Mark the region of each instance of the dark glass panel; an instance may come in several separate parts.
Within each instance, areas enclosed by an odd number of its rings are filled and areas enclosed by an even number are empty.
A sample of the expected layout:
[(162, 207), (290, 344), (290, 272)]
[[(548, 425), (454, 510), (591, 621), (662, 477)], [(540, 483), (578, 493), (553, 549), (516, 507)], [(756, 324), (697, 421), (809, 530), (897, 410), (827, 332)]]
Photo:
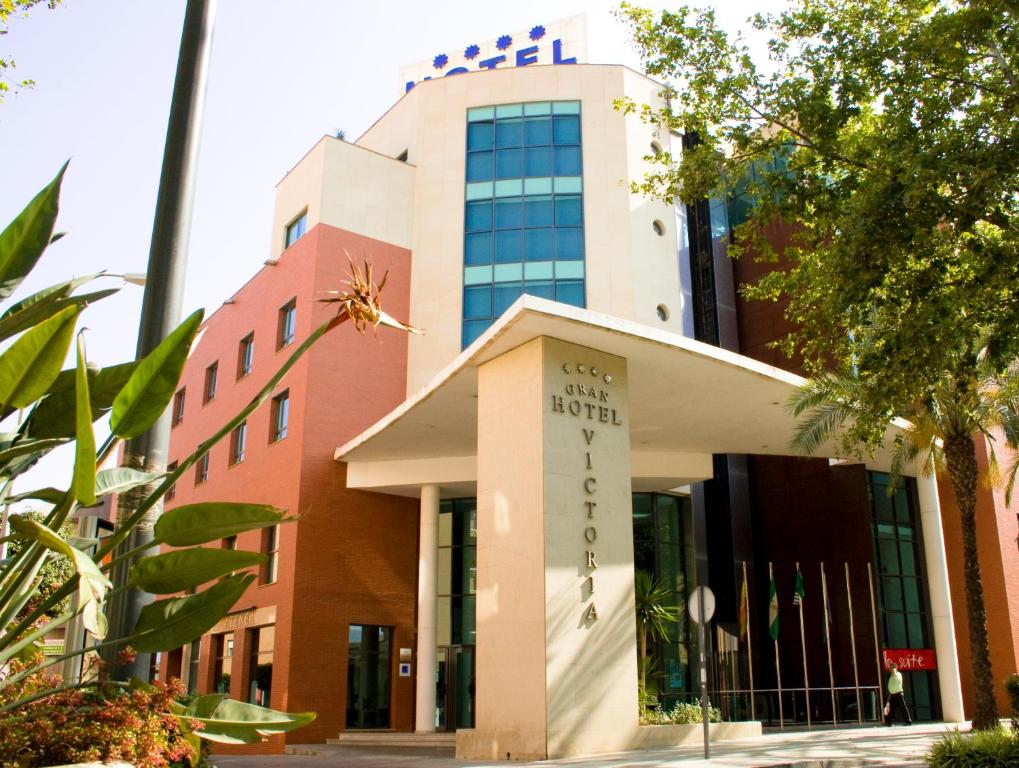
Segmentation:
[(468, 266), (491, 264), (494, 258), (494, 235), (490, 232), (467, 234), (465, 240), (464, 263)]
[(494, 313), (497, 318), (510, 307), (523, 292), (523, 287), (521, 283), (501, 283), (495, 285), (495, 309)]
[(553, 175), (553, 163), (552, 148), (548, 147), (537, 147), (535, 148), (527, 148), (525, 156), (525, 168), (526, 176), (531, 177), (549, 177)]
[(517, 178), (523, 177), (523, 150), (519, 149), (503, 149), (496, 152), (496, 156), (495, 177), (498, 179)]
[(554, 300), (554, 282), (550, 281), (526, 281), (524, 287), (524, 293), (544, 299)]
[(464, 295), (464, 319), (475, 319), (490, 318), (492, 315), (492, 289), (490, 285), (482, 285), (478, 286), (465, 287)]
[(583, 230), (579, 227), (561, 228), (556, 228), (555, 241), (555, 258), (558, 260), (578, 260), (584, 258), (584, 253)]
[(467, 147), (468, 151), (492, 149), (493, 144), (494, 128), (492, 123), (480, 122), (468, 123), (467, 142)]
[(548, 261), (553, 259), (553, 231), (550, 227), (540, 229), (529, 229), (524, 231), (524, 253), (526, 261)]
[(579, 116), (556, 116), (554, 120), (554, 128), (553, 135), (555, 144), (580, 144), (580, 120)]
[(547, 145), (552, 143), (552, 121), (550, 117), (546, 116), (528, 118), (524, 120), (525, 132), (525, 144), (529, 146), (534, 146)]
[(491, 230), (493, 227), (493, 204), (491, 200), (483, 200), (485, 201), (471, 202), (466, 204), (465, 226), (467, 231), (474, 231)]
[(583, 281), (556, 281), (556, 300), (562, 303), (583, 308), (585, 302)]
[(495, 205), (495, 224), (497, 229), (520, 228), (523, 226), (523, 202), (518, 198), (508, 198), (510, 199), (496, 200)]
[(495, 148), (520, 147), (523, 142), (523, 130), (522, 121), (518, 119), (497, 120), (495, 131)]
[(483, 152), (470, 153), (467, 155), (466, 170), (466, 179), (468, 182), (492, 180), (493, 176), (493, 154), (490, 150)]
[(512, 229), (510, 230), (503, 230), (496, 232), (496, 263), (507, 263), (520, 262), (522, 259), (523, 231), (518, 229)]
[(579, 147), (567, 147), (555, 147), (554, 170), (556, 176), (581, 176), (581, 151)]
[(583, 223), (583, 210), (581, 196), (556, 196), (555, 201), (555, 220), (556, 226), (576, 226)]
[(553, 213), (553, 198), (550, 196), (540, 196), (538, 197), (525, 197), (524, 201), (525, 209), (525, 226), (529, 228), (534, 227), (539, 227), (552, 226), (554, 222)]

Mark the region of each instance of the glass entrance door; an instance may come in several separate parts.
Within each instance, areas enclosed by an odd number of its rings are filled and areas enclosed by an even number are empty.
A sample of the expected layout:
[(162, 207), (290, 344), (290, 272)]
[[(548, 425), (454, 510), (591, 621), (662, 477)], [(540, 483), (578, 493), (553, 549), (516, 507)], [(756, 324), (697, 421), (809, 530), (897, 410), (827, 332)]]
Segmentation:
[(436, 711), (436, 730), (444, 732), (451, 732), (461, 728), (474, 728), (475, 688), (475, 675), (474, 646), (449, 646), (437, 648)]
[(390, 704), (391, 628), (366, 625), (350, 625), (348, 636), (348, 660), (346, 725), (348, 729), (385, 729), (390, 727)]

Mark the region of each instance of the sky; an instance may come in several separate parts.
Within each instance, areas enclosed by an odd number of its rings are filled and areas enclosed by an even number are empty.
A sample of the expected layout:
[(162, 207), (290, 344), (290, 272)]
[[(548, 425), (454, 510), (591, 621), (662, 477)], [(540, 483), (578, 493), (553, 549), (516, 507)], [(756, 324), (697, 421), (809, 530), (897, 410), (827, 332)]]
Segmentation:
[[(432, 4), (376, 0), (358, 3), (347, 0), (220, 0), (217, 4), (184, 298), (184, 315), (201, 306), (210, 314), (268, 259), (275, 185), (321, 136), (341, 129), (353, 141), (400, 97), (399, 68), (452, 48), (585, 12), (607, 34), (598, 47), (607, 62), (641, 68), (623, 27), (609, 20), (616, 3), (575, 0), (520, 0), (503, 4), (454, 1)], [(0, 108), (0, 228), (6, 225), (69, 157), (71, 162), (63, 187), (58, 229), (69, 234), (51, 248), (20, 294), (79, 275), (106, 270), (115, 273), (145, 272), (184, 8), (184, 0), (65, 0), (52, 11), (43, 2), (25, 18), (11, 18), (0, 51), (17, 62), (16, 78), (33, 78), (36, 87), (6, 97)], [(142, 289), (128, 285), (117, 295), (89, 308), (86, 314), (88, 357), (104, 366), (133, 358)], [(38, 466), (17, 490), (49, 484), (65, 488), (73, 458), (62, 448)], [(779, 7), (779, 0), (722, 0), (719, 17), (731, 30), (746, 29), (749, 14)], [(674, 8), (679, 2), (644, 2), (647, 7)]]

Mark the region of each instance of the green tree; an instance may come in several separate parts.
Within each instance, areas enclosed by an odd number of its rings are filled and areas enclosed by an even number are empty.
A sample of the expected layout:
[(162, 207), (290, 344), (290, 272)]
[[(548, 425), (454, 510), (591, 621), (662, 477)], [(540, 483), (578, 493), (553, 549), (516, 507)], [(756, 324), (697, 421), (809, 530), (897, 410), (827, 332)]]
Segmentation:
[[(0, 0), (0, 35), (8, 35), (8, 21), (11, 16), (26, 16), (29, 9), (45, 1), (48, 8), (54, 9), (61, 0)], [(30, 88), (34, 86), (34, 81), (28, 79), (17, 81), (11, 81), (9, 72), (16, 67), (15, 61), (8, 56), (0, 55), (0, 103), (2, 103), (5, 93), (13, 88)]]
[[(32, 585), (31, 597), (15, 618), (19, 622), (32, 613), (75, 574), (74, 565), (68, 560), (53, 553), (45, 561)], [(57, 618), (69, 608), (69, 599), (65, 598), (41, 612), (41, 618), (47, 620)], [(8, 543), (7, 555), (14, 558), (26, 545), (26, 541), (14, 540)], [(60, 537), (68, 540), (75, 535), (75, 528), (72, 522), (66, 520), (59, 532)], [(19, 514), (40, 524), (44, 522), (46, 515), (38, 511), (32, 510)]]
[[(900, 414), (917, 418), (926, 410), (956, 420), (946, 432), (945, 459), (969, 542), (975, 541), (975, 435), (983, 420), (967, 413), (987, 380), (1005, 376), (1019, 348), (1019, 34), (1014, 2), (930, 0), (796, 0), (784, 13), (753, 16), (752, 27), (768, 37), (768, 61), (757, 60), (743, 39), (725, 34), (710, 11), (680, 10), (660, 15), (624, 4), (623, 10), (650, 75), (668, 80), (666, 106), (620, 104), (651, 122), (696, 135), (701, 142), (678, 157), (649, 158), (659, 164), (636, 191), (687, 202), (722, 193), (752, 202), (737, 230), (733, 254), (775, 259), (776, 267), (744, 293), (751, 299), (783, 301), (794, 329), (781, 343), (786, 354), (800, 354), (808, 373), (821, 377), (829, 370), (854, 383), (852, 415), (836, 422), (846, 446), (866, 451), (883, 440), (889, 419)], [(989, 728), (995, 715), (976, 551), (967, 547), (967, 607), (978, 692), (974, 724)], [(775, 221), (785, 222), (792, 237), (780, 263), (766, 236)]]
[(649, 702), (647, 679), (652, 666), (648, 646), (649, 642), (668, 639), (669, 625), (678, 622), (677, 609), (669, 603), (673, 600), (672, 590), (659, 579), (655, 579), (649, 571), (637, 570), (635, 574), (635, 606), (638, 641), (639, 685), (642, 706), (646, 706)]

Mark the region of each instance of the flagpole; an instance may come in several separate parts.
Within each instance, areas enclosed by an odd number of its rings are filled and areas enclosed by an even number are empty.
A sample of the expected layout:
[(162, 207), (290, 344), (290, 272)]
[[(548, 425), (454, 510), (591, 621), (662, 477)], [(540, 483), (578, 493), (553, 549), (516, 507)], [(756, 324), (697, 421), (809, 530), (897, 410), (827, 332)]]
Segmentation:
[(838, 729), (836, 696), (834, 682), (829, 619), (829, 598), (827, 588), (825, 571), (823, 561), (820, 564), (823, 600), (824, 626), (828, 661), (830, 689), (833, 718), (833, 728)]
[[(877, 685), (879, 696), (879, 713), (884, 711), (882, 669), (880, 647), (879, 639), (874, 587), (873, 575), (871, 563), (867, 562), (868, 576), (868, 586), (869, 588), (875, 651), (875, 657), (877, 673)], [(878, 720), (882, 719), (879, 715)]]
[(748, 590), (746, 561), (742, 561), (743, 581), (743, 586), (744, 592), (747, 596), (746, 603), (746, 619), (747, 653), (749, 672), (750, 700), (751, 720), (756, 720), (754, 678), (753, 667), (752, 640)]
[[(778, 646), (777, 636), (773, 634), (778, 695), (778, 702), (780, 721), (780, 730), (784, 731), (784, 719), (782, 697), (782, 688), (779, 651)], [(772, 563), (769, 560), (769, 586), (774, 584), (774, 579)]]
[(851, 596), (850, 577), (848, 562), (844, 562), (847, 590), (847, 600), (848, 604), (851, 635), (851, 643), (852, 661), (854, 676), (854, 681), (858, 718), (858, 724), (862, 725), (862, 705), (857, 664), (857, 658), (855, 638), (855, 630), (853, 609)]
[[(801, 632), (801, 642), (803, 665), (805, 701), (806, 701), (806, 714), (808, 730), (812, 728), (811, 715), (808, 670), (805, 637), (803, 610), (803, 601), (802, 598), (798, 600), (799, 614), (799, 621)], [(797, 576), (802, 580), (802, 575), (800, 571), (800, 564), (797, 560), (796, 565)]]

